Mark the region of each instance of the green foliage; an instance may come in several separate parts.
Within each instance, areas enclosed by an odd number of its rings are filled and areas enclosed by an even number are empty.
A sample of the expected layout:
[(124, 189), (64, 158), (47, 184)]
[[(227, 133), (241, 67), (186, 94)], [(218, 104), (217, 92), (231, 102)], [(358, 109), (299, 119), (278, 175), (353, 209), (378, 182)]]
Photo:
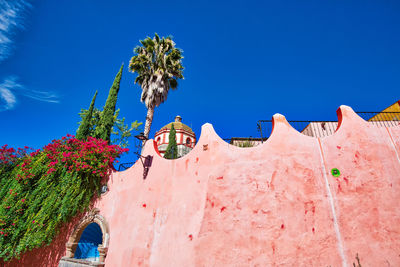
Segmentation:
[(114, 123), (114, 127), (112, 127), (112, 139), (111, 143), (119, 145), (121, 147), (128, 147), (129, 143), (128, 142), (128, 138), (132, 136), (132, 131), (137, 131), (142, 124), (141, 122), (139, 123), (136, 121), (132, 122), (130, 127), (126, 124), (125, 123), (125, 118), (119, 119), (117, 118)]
[(167, 99), (169, 89), (177, 89), (178, 85), (178, 79), (183, 79), (182, 50), (178, 48), (176, 48), (171, 36), (160, 38), (157, 34), (152, 38), (148, 37), (140, 42), (142, 44), (134, 48), (135, 55), (131, 58), (129, 65), (129, 69), (132, 73), (136, 73), (135, 83), (140, 84), (142, 91), (141, 98), (141, 102), (144, 102), (148, 110), (145, 123), (144, 132), (145, 137), (149, 137), (150, 130), (154, 113), (154, 108), (157, 107)]
[(19, 256), (25, 252), (44, 245), (50, 244), (64, 223), (79, 212), (84, 211), (89, 205), (95, 193), (99, 192), (101, 187), (101, 180), (108, 175), (111, 170), (112, 162), (122, 153), (128, 151), (113, 145), (107, 145), (106, 141), (88, 137), (87, 142), (69, 136), (52, 142), (41, 150), (22, 157), (11, 157), (8, 152), (3, 149), (3, 154), (0, 158), (11, 159), (0, 162), (0, 258), (6, 261)]
[(236, 145), (239, 147), (245, 148), (246, 147), (254, 147), (254, 143), (249, 140), (244, 140), (246, 141), (240, 142)]
[(82, 118), (82, 122), (81, 122), (79, 127), (77, 131), (76, 138), (79, 139), (85, 139), (89, 136), (91, 136), (91, 132), (92, 128), (91, 122), (93, 114), (94, 106), (96, 98), (98, 92), (96, 91), (86, 115)]
[[(95, 131), (94, 131), (96, 127), (99, 123), (100, 118), (101, 114), (101, 110), (95, 107), (93, 110), (92, 115), (90, 119), (90, 131), (88, 135), (93, 137), (95, 133)], [(81, 109), (79, 116), (81, 117), (81, 121), (80, 124), (82, 124), (84, 118), (89, 116), (87, 116), (89, 112), (87, 109)], [(120, 110), (117, 110), (114, 116), (114, 119), (118, 119), (117, 118), (119, 111)]]
[[(130, 144), (128, 141), (134, 131), (138, 131), (143, 122), (137, 122), (137, 120), (131, 123), (131, 125), (125, 124), (125, 118), (118, 118), (120, 110), (118, 108), (114, 114), (113, 118), (114, 122), (114, 126), (112, 127), (111, 136), (111, 143), (122, 147), (126, 147)], [(99, 123), (102, 111), (96, 108), (94, 108), (90, 122), (90, 131), (88, 136), (94, 136), (96, 127)], [(82, 108), (79, 114), (82, 119), (86, 117), (88, 113), (88, 110)]]
[(113, 84), (109, 91), (109, 94), (102, 112), (100, 118), (98, 125), (95, 129), (95, 133), (94, 137), (102, 139), (110, 142), (111, 132), (112, 134), (112, 128), (115, 122), (114, 117), (118, 93), (119, 92), (121, 77), (122, 75), (123, 65), (122, 65), (114, 80)]
[[(135, 80), (142, 88), (143, 92), (142, 91), (141, 101), (145, 103), (148, 109), (151, 106), (155, 107), (165, 101), (169, 88), (176, 89), (178, 85), (178, 79), (183, 79), (182, 50), (178, 48), (176, 48), (171, 36), (160, 38), (156, 32), (153, 38), (148, 37), (145, 39), (140, 41), (141, 45), (134, 48), (135, 55), (131, 58), (129, 66), (130, 71), (138, 74)], [(149, 90), (150, 87), (158, 87), (162, 90)]]
[(171, 129), (169, 133), (169, 142), (166, 151), (164, 155), (164, 158), (169, 159), (175, 159), (178, 157), (177, 150), (176, 135), (176, 131), (174, 127), (174, 124), (172, 124)]

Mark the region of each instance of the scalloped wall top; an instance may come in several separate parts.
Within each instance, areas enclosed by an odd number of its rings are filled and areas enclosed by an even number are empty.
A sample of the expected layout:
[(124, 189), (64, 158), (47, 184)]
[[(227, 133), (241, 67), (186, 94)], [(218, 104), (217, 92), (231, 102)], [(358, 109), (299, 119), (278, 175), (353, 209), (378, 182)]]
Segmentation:
[(350, 107), (346, 105), (341, 105), (336, 111), (338, 119), (338, 126), (336, 131), (338, 131), (342, 126), (343, 125), (350, 125), (354, 123), (366, 126), (369, 123), (362, 118)]
[[(229, 145), (218, 136), (211, 124), (204, 124), (198, 143), (190, 153), (176, 160), (167, 160), (160, 157), (153, 141), (147, 141), (142, 154), (155, 156), (146, 179), (143, 179), (143, 165), (139, 162), (126, 171), (112, 173), (109, 182), (109, 192), (101, 196), (94, 205), (109, 224), (110, 243), (102, 250), (108, 252), (105, 261), (106, 266), (340, 266), (350, 266), (357, 253), (363, 265), (378, 266), (400, 266), (400, 258), (395, 248), (400, 248), (400, 211), (397, 207), (400, 200), (400, 127), (388, 128), (374, 127), (358, 117), (350, 107), (342, 106), (338, 110), (339, 128), (335, 134), (324, 138), (314, 138), (302, 135), (289, 124), (283, 115), (277, 114), (273, 115), (273, 130), (270, 138), (262, 145), (251, 148), (241, 148)], [(44, 257), (37, 257), (38, 251), (33, 252), (17, 262), (12, 262), (10, 266), (24, 266), (34, 262), (39, 266), (48, 266), (49, 257), (62, 257), (65, 247), (61, 246), (67, 238), (61, 236), (49, 247), (39, 249)]]
[[(299, 266), (349, 266), (358, 252), (361, 261), (374, 266), (383, 266), (389, 262), (394, 266), (400, 266), (400, 258), (392, 247), (400, 247), (400, 210), (396, 208), (400, 200), (400, 149), (400, 128), (386, 129), (371, 126), (363, 120), (348, 106), (342, 106), (337, 110), (339, 126), (333, 135), (322, 138), (316, 138), (303, 135), (293, 128), (282, 114), (273, 115), (273, 129), (270, 137), (264, 144), (249, 148), (242, 148), (230, 145), (220, 138), (210, 123), (203, 124), (199, 140), (194, 149), (184, 157), (174, 160), (167, 160), (159, 157), (153, 142), (147, 142), (143, 155), (154, 155), (155, 159), (146, 180), (142, 179), (143, 166), (134, 165), (134, 172), (121, 174), (123, 179), (115, 179), (114, 195), (111, 191), (98, 205), (105, 217), (110, 218), (112, 236), (109, 240), (119, 240), (110, 244), (110, 252), (105, 263), (114, 266), (124, 265), (123, 252), (133, 256), (125, 259), (132, 266), (140, 264), (158, 266), (267, 266), (276, 265)], [(340, 176), (333, 176), (332, 170), (338, 171)], [(123, 218), (116, 214), (123, 214)]]
[[(181, 158), (189, 158), (194, 151), (198, 150), (201, 145), (214, 141), (227, 146), (232, 149), (243, 150), (243, 149), (248, 150), (253, 149), (257, 150), (261, 147), (265, 147), (275, 140), (279, 139), (281, 134), (290, 133), (293, 138), (307, 139), (311, 138), (316, 139), (317, 137), (308, 136), (301, 133), (297, 130), (289, 123), (284, 115), (277, 113), (272, 116), (272, 130), (270, 136), (263, 144), (253, 147), (243, 148), (232, 145), (222, 139), (215, 130), (212, 124), (208, 123), (203, 124), (201, 128), (201, 133), (197, 143), (193, 150), (183, 157)], [(354, 129), (354, 124), (356, 124), (363, 127), (368, 126), (368, 122), (363, 119), (350, 107), (346, 105), (341, 105), (337, 110), (338, 125), (335, 133), (328, 136), (322, 137), (323, 139), (328, 138), (334, 138), (335, 135), (344, 128), (348, 130)], [(152, 155), (162, 158), (157, 148), (157, 144), (153, 139), (149, 139), (146, 143), (143, 151), (143, 155)]]

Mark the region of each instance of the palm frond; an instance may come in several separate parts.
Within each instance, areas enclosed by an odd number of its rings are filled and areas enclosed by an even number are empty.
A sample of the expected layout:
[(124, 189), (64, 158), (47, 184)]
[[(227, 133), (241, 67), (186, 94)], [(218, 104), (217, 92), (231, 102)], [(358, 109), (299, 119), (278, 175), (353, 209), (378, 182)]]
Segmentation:
[(157, 107), (167, 99), (169, 89), (176, 89), (178, 86), (178, 79), (183, 79), (182, 53), (182, 49), (176, 48), (171, 35), (165, 38), (160, 36), (156, 33), (154, 38), (147, 37), (139, 42), (143, 45), (135, 47), (134, 51), (135, 55), (131, 59), (129, 65), (129, 70), (137, 75), (135, 82), (140, 85), (142, 89), (141, 100), (148, 107)]

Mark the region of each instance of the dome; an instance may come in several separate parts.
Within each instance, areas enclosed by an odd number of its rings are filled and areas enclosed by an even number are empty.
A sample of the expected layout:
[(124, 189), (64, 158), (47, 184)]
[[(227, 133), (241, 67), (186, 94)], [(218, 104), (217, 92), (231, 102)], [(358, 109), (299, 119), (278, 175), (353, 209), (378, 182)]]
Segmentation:
[(194, 136), (194, 133), (190, 127), (182, 123), (182, 119), (179, 115), (175, 117), (175, 121), (168, 124), (162, 127), (159, 131), (165, 130), (170, 130), (172, 126), (173, 123), (174, 125), (175, 130), (183, 130), (193, 134)]
[(188, 126), (182, 123), (182, 119), (180, 116), (176, 116), (175, 121), (163, 126), (160, 130), (155, 133), (154, 140), (156, 141), (158, 150), (163, 157), (169, 144), (169, 134), (173, 124), (176, 131), (176, 142), (178, 151), (178, 157), (185, 155), (192, 149), (193, 149), (196, 143), (196, 138), (195, 134), (192, 129)]

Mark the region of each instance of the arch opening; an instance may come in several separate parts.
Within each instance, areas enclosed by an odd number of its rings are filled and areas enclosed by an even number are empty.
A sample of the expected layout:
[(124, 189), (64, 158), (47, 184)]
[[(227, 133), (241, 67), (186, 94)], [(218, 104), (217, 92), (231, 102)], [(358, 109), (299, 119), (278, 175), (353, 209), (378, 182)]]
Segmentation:
[(76, 250), (74, 254), (74, 258), (79, 259), (83, 259), (89, 261), (99, 261), (99, 255), (98, 246), (102, 244), (103, 234), (99, 225), (93, 222), (88, 225), (84, 230), (77, 245)]
[(104, 262), (108, 252), (109, 236), (109, 227), (104, 217), (99, 214), (99, 210), (95, 208), (88, 213), (75, 227), (66, 245), (66, 256), (61, 259), (59, 266), (64, 266), (62, 263), (71, 262), (87, 262), (91, 267), (94, 263), (96, 266), (104, 266)]

